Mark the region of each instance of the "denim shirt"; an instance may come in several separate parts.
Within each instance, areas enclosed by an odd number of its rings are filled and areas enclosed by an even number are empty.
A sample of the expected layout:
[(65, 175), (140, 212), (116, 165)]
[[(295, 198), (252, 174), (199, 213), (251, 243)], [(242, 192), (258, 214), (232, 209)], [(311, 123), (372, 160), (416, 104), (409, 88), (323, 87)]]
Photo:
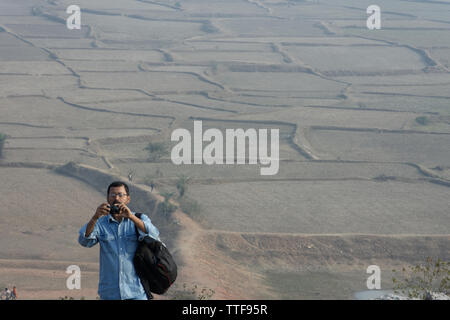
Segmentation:
[[(91, 247), (100, 242), (100, 266), (98, 292), (101, 300), (114, 300), (129, 299), (146, 300), (147, 298), (143, 287), (134, 269), (133, 260), (134, 255), (137, 248), (138, 240), (135, 229), (135, 225), (133, 221), (124, 217), (120, 223), (115, 220), (110, 214), (99, 218), (91, 234), (87, 238), (85, 235), (87, 224), (80, 228), (78, 242), (85, 247)], [(147, 235), (160, 241), (158, 229), (153, 225), (147, 215), (142, 214), (140, 218), (144, 223), (147, 233), (142, 232), (138, 227), (139, 235), (139, 240), (141, 240)]]

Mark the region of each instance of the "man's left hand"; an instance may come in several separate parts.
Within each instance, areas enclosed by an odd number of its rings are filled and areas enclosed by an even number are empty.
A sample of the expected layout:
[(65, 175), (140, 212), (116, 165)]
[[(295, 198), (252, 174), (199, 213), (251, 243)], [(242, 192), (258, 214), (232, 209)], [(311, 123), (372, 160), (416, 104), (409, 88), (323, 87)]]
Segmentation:
[(117, 204), (117, 206), (119, 209), (119, 215), (125, 218), (130, 218), (132, 214), (131, 211), (125, 204), (121, 203), (119, 204)]

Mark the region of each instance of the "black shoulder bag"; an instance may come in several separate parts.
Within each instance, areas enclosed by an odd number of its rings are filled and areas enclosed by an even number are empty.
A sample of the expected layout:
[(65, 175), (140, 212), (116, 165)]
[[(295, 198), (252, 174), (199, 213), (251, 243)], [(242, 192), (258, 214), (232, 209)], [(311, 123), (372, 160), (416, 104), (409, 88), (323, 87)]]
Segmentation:
[[(140, 279), (148, 298), (152, 299), (153, 297), (151, 293), (160, 294), (164, 294), (174, 282), (177, 276), (177, 266), (172, 256), (164, 244), (161, 242), (146, 235), (142, 241), (138, 241), (138, 245), (133, 260), (133, 262), (136, 272)], [(135, 225), (135, 230), (139, 240), (139, 233)], [(136, 217), (140, 218), (142, 214), (136, 213)]]

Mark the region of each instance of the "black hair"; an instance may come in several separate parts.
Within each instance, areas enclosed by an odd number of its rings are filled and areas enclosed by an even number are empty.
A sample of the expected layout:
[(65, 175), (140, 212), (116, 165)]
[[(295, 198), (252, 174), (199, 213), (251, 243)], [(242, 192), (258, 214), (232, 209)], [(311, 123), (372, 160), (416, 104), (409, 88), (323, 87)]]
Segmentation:
[(113, 187), (117, 187), (124, 186), (124, 187), (126, 191), (127, 195), (129, 195), (129, 188), (127, 184), (121, 181), (115, 181), (111, 183), (108, 187), (107, 192), (107, 196), (109, 196), (110, 189)]

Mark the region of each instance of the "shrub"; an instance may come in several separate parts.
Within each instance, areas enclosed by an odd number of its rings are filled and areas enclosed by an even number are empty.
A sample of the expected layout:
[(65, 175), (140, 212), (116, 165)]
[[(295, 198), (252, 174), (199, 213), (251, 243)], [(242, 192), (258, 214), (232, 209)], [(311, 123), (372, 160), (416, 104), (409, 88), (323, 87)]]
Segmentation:
[(184, 197), (178, 200), (181, 210), (185, 213), (187, 214), (193, 219), (198, 222), (202, 223), (206, 223), (205, 221), (205, 217), (201, 205), (196, 200), (186, 197)]
[(190, 178), (183, 175), (181, 177), (180, 175), (176, 183), (176, 187), (179, 193), (179, 198), (182, 198), (184, 195), (186, 191), (188, 180), (189, 182)]
[(143, 150), (148, 150), (150, 154), (149, 155), (149, 159), (150, 161), (154, 161), (158, 160), (162, 157), (168, 155), (168, 148), (166, 144), (161, 142), (152, 142), (148, 144), (148, 146)]
[(2, 133), (0, 133), (0, 158), (2, 158), (3, 154), (3, 150), (5, 141), (6, 139), (6, 135)]
[[(392, 278), (396, 294), (400, 292), (407, 295), (409, 298), (430, 299), (431, 293), (441, 293), (448, 294), (450, 291), (450, 269), (449, 271), (450, 262), (445, 262), (439, 259), (435, 261), (430, 257), (428, 257), (424, 265), (417, 265), (413, 267), (409, 267), (409, 273), (405, 267), (401, 269), (403, 279)], [(396, 274), (397, 270), (391, 270)]]
[(177, 210), (177, 206), (172, 204), (172, 203), (164, 201), (164, 202), (159, 203), (157, 209), (158, 214), (161, 214), (168, 218), (170, 214), (176, 211)]
[[(60, 300), (76, 300), (74, 297), (70, 296), (63, 296), (65, 297), (60, 296), (59, 299)], [(79, 298), (81, 299), (79, 300), (85, 300), (87, 299), (83, 296)]]
[(159, 203), (157, 209), (157, 214), (161, 214), (167, 218), (168, 218), (170, 214), (177, 210), (178, 207), (170, 202), (170, 200), (174, 195), (176, 193), (170, 192), (161, 192), (160, 195), (164, 197), (164, 201)]
[(183, 283), (183, 288), (180, 290), (176, 290), (175, 293), (172, 298), (174, 300), (209, 300), (215, 293), (214, 289), (206, 288), (207, 287), (200, 288), (195, 284), (191, 286), (189, 286), (185, 283)]
[(209, 21), (204, 21), (201, 27), (201, 31), (205, 32), (206, 33), (218, 33), (220, 30), (216, 27), (208, 20)]
[(415, 120), (418, 124), (422, 125), (426, 126), (425, 125), (429, 124), (429, 119), (425, 116), (420, 116), (415, 119)]

